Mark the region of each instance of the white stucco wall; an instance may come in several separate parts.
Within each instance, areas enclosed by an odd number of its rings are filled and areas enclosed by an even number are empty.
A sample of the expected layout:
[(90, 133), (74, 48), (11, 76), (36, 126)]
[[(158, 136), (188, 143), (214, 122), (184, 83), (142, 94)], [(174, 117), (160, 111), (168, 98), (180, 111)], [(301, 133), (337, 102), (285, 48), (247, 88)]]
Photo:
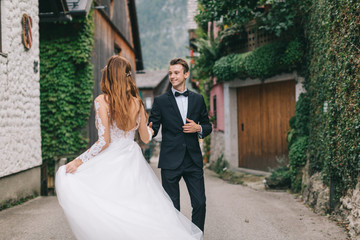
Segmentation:
[(188, 0), (187, 3), (187, 16), (188, 30), (195, 30), (197, 28), (197, 24), (194, 18), (198, 13), (198, 5), (197, 0)]
[[(39, 71), (34, 73), (34, 60), (39, 63), (39, 31), (38, 0), (1, 0), (1, 10), (2, 52), (8, 56), (0, 55), (0, 178), (24, 170), (41, 165), (42, 161), (41, 156), (40, 108)], [(31, 50), (26, 50), (22, 42), (22, 27), (21, 20), (24, 13), (28, 14), (32, 19), (32, 33), (33, 43)]]

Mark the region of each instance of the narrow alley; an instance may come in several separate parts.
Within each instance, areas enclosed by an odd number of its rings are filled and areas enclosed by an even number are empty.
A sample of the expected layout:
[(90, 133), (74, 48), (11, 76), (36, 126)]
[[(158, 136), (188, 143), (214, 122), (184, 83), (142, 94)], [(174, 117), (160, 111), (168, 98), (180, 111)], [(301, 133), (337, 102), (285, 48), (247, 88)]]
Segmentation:
[[(253, 189), (245, 186), (230, 184), (218, 178), (215, 173), (209, 170), (205, 170), (207, 201), (207, 212), (204, 240), (295, 240), (299, 239), (314, 240), (344, 240), (348, 238), (344, 230), (326, 217), (315, 214), (292, 195), (285, 192), (272, 192)], [(24, 204), (0, 212), (0, 240), (58, 240), (75, 239), (71, 232), (61, 208), (58, 204), (56, 197), (39, 197)], [(189, 218), (191, 214), (190, 202), (184, 182), (182, 182), (182, 212)], [(151, 163), (152, 167), (159, 177), (159, 171), (156, 167), (156, 163)]]

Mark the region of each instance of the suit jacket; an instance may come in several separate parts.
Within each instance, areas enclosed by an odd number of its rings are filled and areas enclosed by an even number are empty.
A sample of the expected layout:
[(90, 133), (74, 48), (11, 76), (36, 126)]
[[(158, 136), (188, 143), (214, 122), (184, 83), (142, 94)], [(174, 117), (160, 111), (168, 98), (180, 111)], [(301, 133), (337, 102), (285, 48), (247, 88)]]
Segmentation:
[[(197, 166), (202, 167), (203, 165), (203, 161), (198, 139), (198, 133), (184, 133), (182, 127), (184, 124), (174, 96), (170, 88), (170, 91), (155, 98), (149, 119), (149, 122), (153, 122), (154, 138), (157, 134), (161, 123), (162, 127), (162, 140), (158, 167), (164, 169), (177, 169), (183, 162), (186, 149), (187, 149), (192, 159)], [(187, 118), (188, 118), (201, 125), (202, 129), (202, 139), (212, 132), (212, 126), (209, 122), (208, 114), (207, 112), (205, 103), (202, 95), (189, 91), (188, 100), (188, 107)]]

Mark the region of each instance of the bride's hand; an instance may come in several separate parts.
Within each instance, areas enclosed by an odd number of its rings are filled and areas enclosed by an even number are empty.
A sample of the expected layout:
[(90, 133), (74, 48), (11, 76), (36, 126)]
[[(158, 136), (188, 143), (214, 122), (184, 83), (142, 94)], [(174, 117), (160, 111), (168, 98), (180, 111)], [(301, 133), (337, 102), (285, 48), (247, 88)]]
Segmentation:
[(76, 172), (77, 168), (82, 164), (82, 161), (81, 160), (77, 158), (78, 159), (75, 159), (72, 161), (66, 164), (66, 173), (72, 173)]
[(148, 126), (148, 130), (150, 131), (152, 137), (154, 134), (154, 130), (152, 128), (153, 123), (151, 121)]

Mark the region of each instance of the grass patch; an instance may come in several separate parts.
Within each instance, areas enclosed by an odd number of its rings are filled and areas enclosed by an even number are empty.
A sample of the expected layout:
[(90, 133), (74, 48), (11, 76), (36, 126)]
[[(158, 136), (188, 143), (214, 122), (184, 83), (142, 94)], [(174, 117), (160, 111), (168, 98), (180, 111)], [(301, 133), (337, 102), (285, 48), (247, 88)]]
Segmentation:
[(1, 203), (0, 204), (0, 211), (10, 208), (15, 206), (20, 205), (26, 202), (39, 196), (38, 194), (34, 194), (23, 198), (17, 199), (16, 200), (12, 199), (10, 200), (4, 201)]
[(242, 174), (238, 174), (234, 172), (228, 170), (226, 171), (225, 171), (220, 174), (219, 175), (220, 178), (233, 184), (243, 184), (244, 182), (243, 176)]
[(229, 164), (224, 158), (223, 154), (221, 154), (219, 158), (215, 161), (210, 163), (209, 167), (208, 168), (218, 174), (219, 178), (220, 178), (230, 183), (235, 184), (239, 184), (246, 185), (245, 183), (262, 181), (264, 177), (240, 172), (233, 171), (229, 169)]

